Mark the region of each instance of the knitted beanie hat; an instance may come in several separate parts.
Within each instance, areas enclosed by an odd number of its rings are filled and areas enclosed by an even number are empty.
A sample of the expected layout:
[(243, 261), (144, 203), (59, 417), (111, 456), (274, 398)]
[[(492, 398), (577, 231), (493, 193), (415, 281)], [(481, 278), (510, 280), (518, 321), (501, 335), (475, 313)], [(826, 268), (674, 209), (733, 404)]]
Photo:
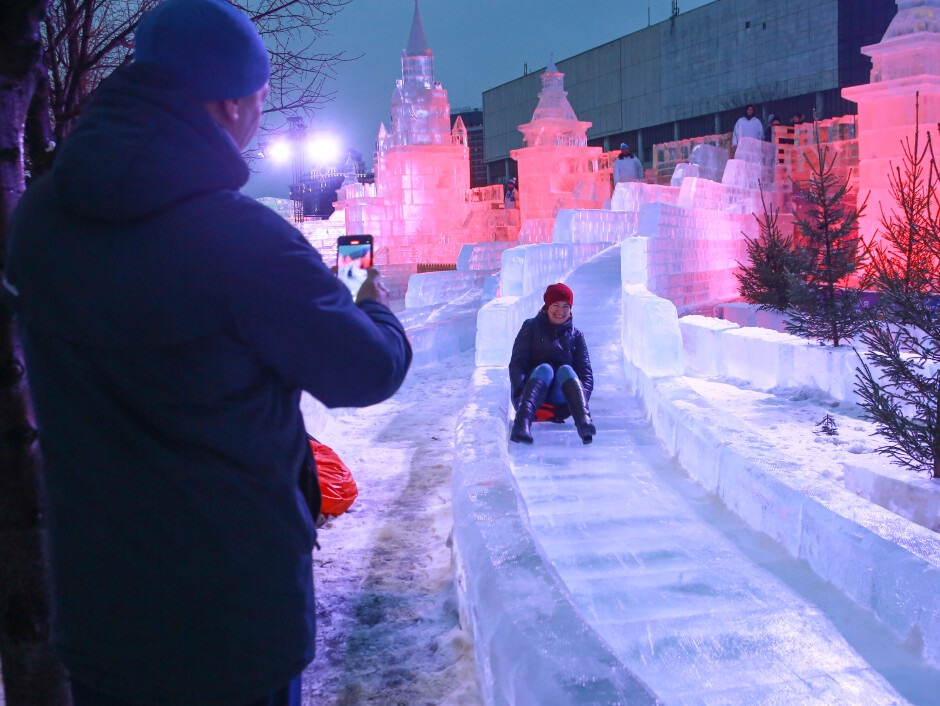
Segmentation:
[(562, 283), (557, 283), (548, 286), (543, 296), (544, 303), (546, 307), (550, 306), (554, 303), (562, 301), (567, 302), (569, 306), (573, 306), (573, 292), (568, 286)]
[(160, 67), (168, 73), (195, 98), (203, 101), (235, 99), (251, 95), (263, 87), (269, 78), (270, 72), (268, 52), (256, 28), (245, 13), (222, 0), (165, 0), (144, 16), (139, 23), (135, 35), (135, 61)]

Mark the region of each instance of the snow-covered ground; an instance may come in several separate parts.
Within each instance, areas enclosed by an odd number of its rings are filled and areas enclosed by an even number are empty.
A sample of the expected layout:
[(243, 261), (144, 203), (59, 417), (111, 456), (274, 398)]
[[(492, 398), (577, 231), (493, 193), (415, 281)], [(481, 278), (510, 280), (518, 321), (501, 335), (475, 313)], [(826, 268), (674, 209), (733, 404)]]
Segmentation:
[[(690, 386), (723, 414), (739, 421), (743, 429), (765, 438), (793, 461), (804, 467), (814, 469), (820, 477), (842, 485), (845, 464), (867, 465), (875, 467), (892, 464), (890, 458), (874, 451), (886, 441), (876, 434), (875, 424), (864, 419), (863, 412), (857, 405), (837, 402), (817, 390), (809, 389), (782, 390), (767, 392), (752, 389), (738, 381), (712, 378), (685, 377)], [(831, 435), (823, 432), (823, 423), (827, 415), (833, 420), (835, 433)]]
[(314, 556), (318, 630), (317, 657), (304, 674), (304, 703), (313, 706), (375, 704), (386, 706), (472, 706), (481, 703), (475, 679), (472, 646), (458, 622), (449, 539), (452, 523), (450, 503), (455, 421), (466, 400), (467, 385), (473, 369), (473, 352), (452, 357), (443, 362), (411, 371), (401, 389), (390, 401), (365, 409), (332, 411), (317, 438), (336, 450), (354, 474), (360, 494), (350, 511), (328, 522), (319, 532), (320, 549)]

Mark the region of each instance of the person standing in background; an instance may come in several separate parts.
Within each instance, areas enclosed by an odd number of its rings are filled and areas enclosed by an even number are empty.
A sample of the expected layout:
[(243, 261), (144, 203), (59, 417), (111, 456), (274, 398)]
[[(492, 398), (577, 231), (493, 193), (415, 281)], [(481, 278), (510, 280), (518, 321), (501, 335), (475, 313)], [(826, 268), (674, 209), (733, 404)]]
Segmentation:
[(513, 209), (517, 208), (518, 191), (517, 191), (515, 178), (510, 178), (506, 186), (504, 197), (504, 207), (507, 209)]
[(630, 151), (630, 146), (626, 143), (620, 145), (620, 154), (614, 162), (613, 172), (614, 184), (626, 182), (641, 181), (643, 178), (643, 169), (642, 164), (638, 158)]
[(732, 136), (732, 143), (730, 157), (734, 158), (740, 139), (747, 137), (759, 140), (763, 139), (763, 126), (759, 118), (756, 117), (754, 105), (750, 104), (746, 106), (745, 115), (738, 119), (734, 126)]

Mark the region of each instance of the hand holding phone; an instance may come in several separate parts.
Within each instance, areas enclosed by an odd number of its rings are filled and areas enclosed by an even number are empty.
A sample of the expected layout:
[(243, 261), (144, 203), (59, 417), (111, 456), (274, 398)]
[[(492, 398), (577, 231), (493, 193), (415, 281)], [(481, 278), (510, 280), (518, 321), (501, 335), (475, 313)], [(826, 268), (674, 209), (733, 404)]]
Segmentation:
[(342, 236), (337, 239), (337, 276), (349, 289), (353, 297), (357, 296), (360, 288), (367, 279), (369, 270), (373, 263), (373, 239), (371, 235), (357, 235), (355, 236)]
[(355, 298), (356, 303), (369, 299), (377, 301), (385, 306), (390, 307), (390, 294), (381, 280), (381, 276), (378, 270), (374, 268), (370, 268), (367, 272), (367, 277), (360, 288), (358, 293)]

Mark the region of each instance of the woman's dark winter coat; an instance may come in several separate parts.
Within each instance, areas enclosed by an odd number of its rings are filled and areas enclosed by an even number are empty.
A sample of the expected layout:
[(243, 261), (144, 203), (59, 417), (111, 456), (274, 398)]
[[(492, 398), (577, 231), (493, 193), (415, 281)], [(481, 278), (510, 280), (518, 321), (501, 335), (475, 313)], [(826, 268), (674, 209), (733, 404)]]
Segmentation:
[[(514, 342), (509, 368), (512, 400), (514, 407), (518, 406), (525, 382), (536, 367), (544, 363), (549, 363), (556, 372), (562, 365), (570, 365), (579, 378), (588, 400), (593, 388), (593, 374), (588, 350), (583, 333), (573, 326), (573, 319), (558, 325), (552, 323), (543, 308), (535, 317), (524, 322)], [(566, 405), (556, 405), (556, 417), (563, 419), (570, 415)]]

